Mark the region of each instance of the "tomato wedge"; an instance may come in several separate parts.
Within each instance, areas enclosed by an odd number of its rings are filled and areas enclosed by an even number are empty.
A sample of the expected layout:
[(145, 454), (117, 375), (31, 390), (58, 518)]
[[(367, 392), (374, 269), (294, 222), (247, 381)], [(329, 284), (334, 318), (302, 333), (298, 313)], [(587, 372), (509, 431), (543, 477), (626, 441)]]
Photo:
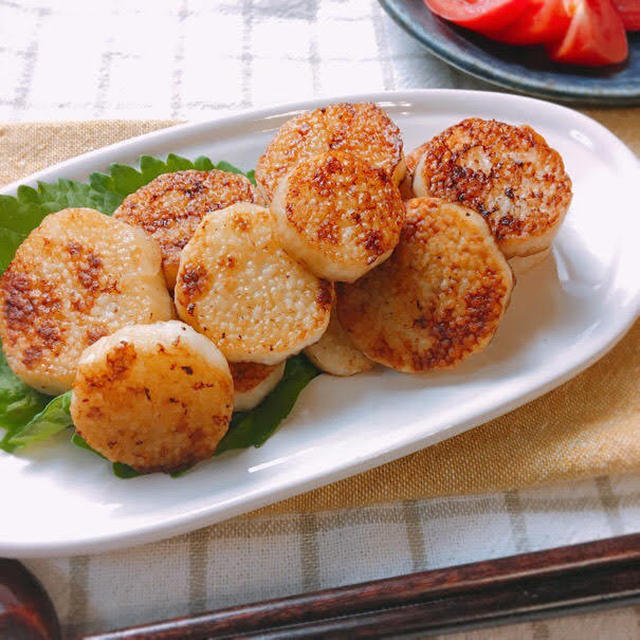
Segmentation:
[(640, 30), (640, 0), (614, 0), (614, 4), (622, 19), (625, 29), (632, 31)]
[(610, 0), (574, 0), (575, 6), (573, 16), (566, 34), (563, 39), (547, 47), (551, 59), (559, 62), (591, 66), (598, 66), (623, 62), (628, 57), (628, 46), (625, 29), (621, 18)]
[(510, 44), (525, 45), (540, 44), (557, 40), (563, 37), (569, 26), (572, 15), (572, 0), (529, 0), (528, 6), (515, 20), (504, 29), (496, 32), (485, 34), (489, 37), (498, 41)]
[(464, 27), (481, 33), (485, 33), (502, 29), (515, 20), (526, 7), (530, 0), (424, 0), (429, 9), (438, 16)]

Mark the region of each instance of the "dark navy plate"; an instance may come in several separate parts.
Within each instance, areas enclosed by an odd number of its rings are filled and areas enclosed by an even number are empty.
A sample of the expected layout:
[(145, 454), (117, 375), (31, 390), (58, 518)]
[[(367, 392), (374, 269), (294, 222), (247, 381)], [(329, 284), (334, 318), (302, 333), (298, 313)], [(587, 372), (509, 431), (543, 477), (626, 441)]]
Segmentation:
[(623, 105), (640, 104), (640, 32), (629, 34), (630, 55), (628, 61), (621, 65), (603, 68), (585, 68), (551, 63), (546, 57), (543, 50), (537, 47), (517, 47), (498, 43), (442, 20), (430, 12), (422, 0), (380, 0), (381, 5), (396, 22), (434, 54), (462, 71), (498, 85), (533, 95), (557, 100), (605, 105)]

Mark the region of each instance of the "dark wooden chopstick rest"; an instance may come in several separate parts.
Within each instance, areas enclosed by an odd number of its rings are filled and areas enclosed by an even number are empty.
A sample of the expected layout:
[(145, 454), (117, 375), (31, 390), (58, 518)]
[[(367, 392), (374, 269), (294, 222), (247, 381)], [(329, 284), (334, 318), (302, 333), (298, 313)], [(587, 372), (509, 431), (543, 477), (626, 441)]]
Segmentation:
[(419, 631), (434, 634), (574, 613), (581, 610), (623, 605), (640, 601), (640, 533), (599, 541), (424, 572), (225, 609), (199, 615), (90, 636), (86, 640), (159, 640), (244, 637), (279, 638), (371, 638)]

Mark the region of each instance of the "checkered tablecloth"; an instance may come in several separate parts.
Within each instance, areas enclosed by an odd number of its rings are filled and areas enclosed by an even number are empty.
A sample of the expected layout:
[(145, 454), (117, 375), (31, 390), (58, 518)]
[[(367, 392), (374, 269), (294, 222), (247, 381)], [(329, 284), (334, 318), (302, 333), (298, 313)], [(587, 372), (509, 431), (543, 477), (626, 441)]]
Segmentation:
[(439, 87), (485, 88), (484, 84), (458, 72), (430, 56), (388, 18), (374, 0), (157, 0), (153, 2), (118, 0), (0, 0), (0, 121), (61, 120), (104, 118), (203, 119), (234, 110), (318, 96), (400, 88)]
[[(141, 0), (0, 0), (0, 121), (69, 120), (100, 118), (203, 119), (238, 109), (312, 97), (384, 89), (424, 87), (490, 88), (429, 56), (382, 12), (375, 0), (157, 0), (148, 3)], [(273, 597), (588, 540), (640, 530), (640, 478), (603, 478), (574, 485), (488, 495), (426, 500), (326, 513), (240, 518), (167, 541), (119, 553), (26, 562), (50, 591), (68, 634), (102, 630)], [(640, 636), (640, 611), (630, 609), (464, 634), (455, 638), (530, 638), (541, 639), (635, 638)]]

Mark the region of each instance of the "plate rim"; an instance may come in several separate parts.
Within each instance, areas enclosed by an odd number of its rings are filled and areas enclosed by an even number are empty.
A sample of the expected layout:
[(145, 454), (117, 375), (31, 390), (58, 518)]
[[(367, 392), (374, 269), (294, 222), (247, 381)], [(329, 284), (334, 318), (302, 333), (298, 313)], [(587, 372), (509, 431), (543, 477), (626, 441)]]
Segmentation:
[[(418, 450), (462, 432), (502, 415), (540, 396), (570, 379), (598, 360), (624, 336), (640, 312), (640, 283), (631, 302), (625, 309), (626, 313), (616, 318), (589, 357), (571, 365), (561, 374), (548, 377), (545, 382), (512, 399), (439, 431), (435, 436), (427, 434), (419, 438), (408, 439), (364, 459), (355, 458), (312, 474), (305, 479), (289, 481), (274, 489), (254, 491), (250, 496), (239, 496), (220, 504), (186, 511), (147, 525), (140, 525), (125, 531), (90, 536), (85, 539), (38, 543), (0, 540), (0, 553), (7, 556), (28, 557), (67, 556), (108, 551), (156, 541), (177, 535), (233, 517), (370, 469)], [(155, 140), (170, 145), (172, 140), (184, 134), (194, 135), (212, 128), (223, 129), (252, 120), (263, 121), (269, 118), (282, 118), (306, 109), (336, 101), (371, 101), (385, 105), (410, 106), (412, 102), (434, 96), (441, 98), (495, 100), (517, 103), (544, 104), (544, 108), (581, 120), (594, 128), (629, 159), (629, 171), (640, 178), (640, 164), (632, 151), (621, 140), (602, 125), (588, 116), (563, 106), (524, 96), (494, 92), (447, 89), (418, 89), (355, 94), (345, 96), (325, 97), (246, 110), (200, 122), (181, 124), (131, 138), (69, 159), (14, 182), (0, 190), (2, 194), (14, 194), (18, 184), (34, 184), (38, 180), (62, 177), (61, 173), (74, 170), (87, 173), (79, 167), (100, 161), (103, 169), (109, 162), (108, 158), (126, 154), (141, 155), (139, 147), (150, 146)]]
[(393, 21), (431, 53), (446, 63), (462, 72), (505, 89), (520, 92), (529, 96), (544, 99), (553, 99), (577, 105), (606, 106), (633, 106), (640, 105), (640, 87), (636, 92), (630, 93), (613, 92), (605, 95), (591, 93), (588, 88), (568, 90), (555, 89), (542, 82), (530, 81), (518, 78), (511, 74), (495, 72), (493, 68), (480, 64), (475, 56), (459, 52), (458, 48), (453, 52), (453, 46), (448, 46), (437, 38), (429, 38), (424, 29), (404, 15), (403, 11), (407, 0), (377, 0), (383, 9)]

